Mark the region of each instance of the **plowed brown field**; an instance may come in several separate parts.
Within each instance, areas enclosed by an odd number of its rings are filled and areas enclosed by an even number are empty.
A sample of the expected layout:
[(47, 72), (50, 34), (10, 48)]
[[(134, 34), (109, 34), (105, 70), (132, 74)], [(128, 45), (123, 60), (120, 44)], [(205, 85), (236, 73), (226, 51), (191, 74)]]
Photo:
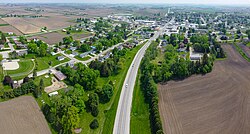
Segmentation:
[(250, 132), (250, 63), (243, 59), (237, 51), (231, 45), (224, 45), (223, 47), (227, 54), (227, 59), (223, 61), (216, 61), (212, 72), (203, 76), (199, 75), (190, 77), (182, 81), (170, 81), (167, 85), (158, 85), (159, 95), (159, 102), (160, 112), (165, 133), (168, 134), (249, 134)]
[(30, 96), (23, 96), (4, 102), (0, 103), (0, 133), (3, 134), (51, 134), (50, 130), (45, 119), (43, 114), (40, 109), (34, 98)]

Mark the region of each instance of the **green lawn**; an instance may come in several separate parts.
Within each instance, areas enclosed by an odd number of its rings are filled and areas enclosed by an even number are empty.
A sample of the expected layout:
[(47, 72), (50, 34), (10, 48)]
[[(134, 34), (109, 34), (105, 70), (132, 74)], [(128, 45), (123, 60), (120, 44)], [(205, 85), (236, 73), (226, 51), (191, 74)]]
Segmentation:
[[(115, 76), (111, 76), (107, 78), (102, 77), (97, 79), (98, 83), (97, 83), (100, 88), (110, 80), (112, 80), (114, 83), (114, 94), (110, 101), (111, 102), (109, 102), (105, 104), (100, 104), (99, 107), (99, 114), (97, 118), (99, 123), (99, 128), (98, 128), (95, 130), (90, 129), (89, 125), (94, 118), (90, 113), (84, 113), (81, 117), (80, 127), (83, 129), (82, 134), (91, 134), (89, 133), (97, 134), (102, 133), (107, 134), (111, 134), (113, 130), (113, 128), (116, 112), (119, 100), (120, 95), (124, 80), (126, 76), (127, 72), (134, 57), (138, 51), (143, 45), (140, 45), (130, 51), (129, 49), (125, 57), (126, 59), (125, 63), (124, 64), (124, 69), (121, 70), (119, 74)], [(91, 92), (86, 92), (89, 93)]]
[(79, 56), (74, 57), (79, 60), (84, 61), (88, 60), (92, 57), (89, 56), (85, 56), (87, 57), (82, 58)]
[(134, 89), (133, 98), (131, 114), (130, 133), (133, 134), (147, 134), (151, 132), (150, 123), (150, 121), (149, 116), (150, 118), (149, 106), (145, 101), (145, 99), (142, 91), (140, 87), (140, 79), (139, 81), (140, 75), (140, 71), (138, 71), (138, 75), (136, 80), (136, 84)]
[(57, 55), (44, 57), (40, 57), (36, 58), (38, 65), (37, 69), (39, 70), (37, 71), (45, 70), (43, 69), (48, 69), (50, 67), (49, 64), (50, 60), (52, 62), (52, 66), (55, 66), (61, 63), (63, 63), (68, 61), (71, 59), (64, 57), (66, 58), (62, 61), (57, 60), (57, 58), (58, 56), (62, 56), (61, 54), (57, 54)]
[(248, 47), (250, 47), (250, 42), (247, 44), (245, 45)]
[(50, 75), (48, 78), (45, 78), (45, 75), (41, 75), (43, 76), (39, 76), (35, 78), (34, 82), (37, 86), (38, 85), (40, 84), (40, 80), (43, 79), (44, 83), (45, 88), (46, 87), (52, 85), (52, 79)]
[(22, 60), (18, 62), (19, 64), (19, 68), (16, 70), (8, 70), (7, 73), (9, 75), (15, 80), (19, 80), (23, 78), (31, 73), (32, 73), (33, 70), (35, 65), (34, 66), (34, 62), (31, 60)]

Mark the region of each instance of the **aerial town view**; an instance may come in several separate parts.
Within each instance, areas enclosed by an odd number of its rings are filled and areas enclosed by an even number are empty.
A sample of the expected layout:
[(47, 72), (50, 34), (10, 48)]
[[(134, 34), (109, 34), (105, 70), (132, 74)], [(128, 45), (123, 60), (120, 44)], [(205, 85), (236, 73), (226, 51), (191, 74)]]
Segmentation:
[(218, 0), (158, 0), (154, 1), (146, 0), (56, 0), (12, 0), (6, 1), (0, 0), (0, 134), (250, 134), (250, 4), (249, 0), (228, 1)]

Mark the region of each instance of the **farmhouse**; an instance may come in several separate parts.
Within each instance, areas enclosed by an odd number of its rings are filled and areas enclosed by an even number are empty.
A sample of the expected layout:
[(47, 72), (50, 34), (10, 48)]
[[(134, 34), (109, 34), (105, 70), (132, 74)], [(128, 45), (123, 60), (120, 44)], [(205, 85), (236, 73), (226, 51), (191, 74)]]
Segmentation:
[(29, 54), (28, 53), (26, 50), (24, 51), (19, 51), (17, 52), (18, 56), (21, 56)]
[(27, 49), (27, 45), (18, 43), (17, 45), (16, 43), (17, 48), (22, 49)]
[(81, 56), (79, 57), (83, 58), (89, 54), (89, 52), (86, 52), (79, 55)]
[(192, 61), (196, 61), (201, 60), (202, 56), (201, 54), (191, 54), (190, 57), (191, 62)]
[(77, 52), (72, 52), (72, 55), (75, 56), (79, 55), (79, 53)]
[(71, 52), (72, 51), (74, 51), (78, 48), (74, 47), (70, 47)]
[(61, 81), (67, 78), (61, 71), (58, 71), (54, 74), (56, 78), (60, 81)]
[(66, 58), (63, 56), (59, 56), (56, 58), (60, 61), (62, 61)]

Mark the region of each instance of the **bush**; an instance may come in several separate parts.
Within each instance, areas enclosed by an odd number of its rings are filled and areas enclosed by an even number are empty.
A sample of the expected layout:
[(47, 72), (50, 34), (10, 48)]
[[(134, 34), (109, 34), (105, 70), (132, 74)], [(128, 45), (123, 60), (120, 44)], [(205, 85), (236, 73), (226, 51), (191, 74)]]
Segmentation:
[(6, 85), (11, 85), (13, 81), (11, 77), (7, 75), (7, 76), (4, 77), (4, 79), (3, 84)]
[(94, 106), (93, 108), (92, 106), (91, 114), (95, 117), (97, 117), (99, 113), (98, 106)]
[(95, 119), (91, 122), (90, 127), (92, 129), (97, 129), (99, 126), (98, 120), (96, 119)]

